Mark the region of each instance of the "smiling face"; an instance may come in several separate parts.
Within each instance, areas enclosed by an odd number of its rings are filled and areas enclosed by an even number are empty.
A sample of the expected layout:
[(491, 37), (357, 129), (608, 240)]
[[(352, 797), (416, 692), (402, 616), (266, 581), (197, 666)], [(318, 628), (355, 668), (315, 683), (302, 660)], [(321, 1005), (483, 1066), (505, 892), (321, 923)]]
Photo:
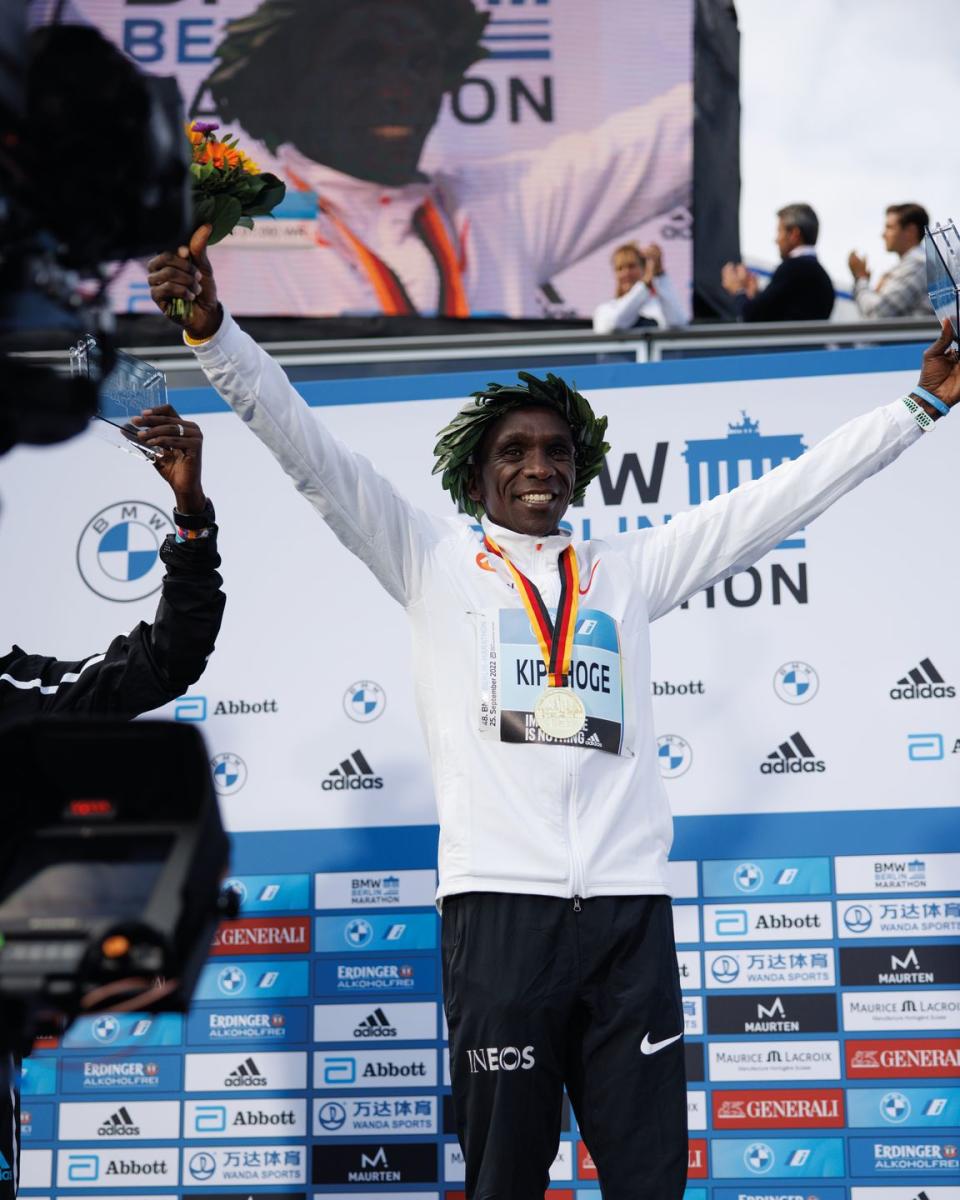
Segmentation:
[(574, 488), (576, 473), (574, 445), (569, 425), (557, 411), (543, 407), (522, 407), (511, 411), (492, 425), (481, 444), (469, 492), (470, 498), (482, 504), (487, 517), (496, 524), (519, 533), (545, 536), (555, 531), (569, 504)]
[(616, 283), (616, 294), (618, 298), (626, 293), (643, 277), (645, 261), (637, 252), (630, 248), (623, 248), (616, 251), (612, 261)]

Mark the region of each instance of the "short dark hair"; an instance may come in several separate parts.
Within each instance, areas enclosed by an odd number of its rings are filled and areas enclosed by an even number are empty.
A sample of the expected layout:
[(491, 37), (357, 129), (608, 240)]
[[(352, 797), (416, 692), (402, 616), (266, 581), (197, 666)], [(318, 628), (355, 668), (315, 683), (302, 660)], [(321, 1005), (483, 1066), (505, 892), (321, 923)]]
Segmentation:
[(885, 211), (889, 214), (893, 214), (898, 218), (901, 228), (912, 226), (916, 227), (918, 241), (922, 241), (926, 229), (929, 225), (929, 215), (926, 209), (914, 201), (905, 203), (889, 205)]
[[(264, 0), (247, 16), (226, 22), (224, 37), (214, 54), (220, 60), (198, 90), (197, 98), (209, 89), (218, 115), (225, 122), (238, 122), (247, 134), (265, 144), (272, 153), (287, 136), (287, 127), (277, 120), (277, 109), (282, 111), (291, 65), (301, 55), (305, 42), (322, 41), (336, 17), (344, 12), (342, 0)], [(405, 0), (433, 23), (443, 43), (444, 59), (443, 84), (446, 92), (455, 87), (471, 64), (488, 55), (480, 40), (491, 14), (478, 12), (471, 0)]]
[(816, 244), (819, 232), (819, 221), (816, 213), (810, 205), (803, 203), (791, 203), (778, 210), (777, 215), (787, 228), (795, 228), (799, 230), (804, 244), (812, 246)]

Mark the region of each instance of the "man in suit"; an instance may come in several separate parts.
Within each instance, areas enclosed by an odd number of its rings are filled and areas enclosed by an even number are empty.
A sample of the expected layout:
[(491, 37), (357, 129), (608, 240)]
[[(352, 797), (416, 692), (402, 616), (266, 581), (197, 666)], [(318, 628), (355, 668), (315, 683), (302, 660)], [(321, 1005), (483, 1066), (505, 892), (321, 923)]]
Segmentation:
[(724, 289), (734, 295), (740, 320), (754, 322), (824, 320), (830, 317), (835, 297), (834, 288), (829, 276), (817, 259), (815, 247), (819, 231), (819, 222), (815, 212), (807, 203), (788, 204), (778, 212), (778, 224), (775, 240), (782, 260), (766, 288), (761, 291), (756, 275), (742, 264), (726, 263), (720, 280)]

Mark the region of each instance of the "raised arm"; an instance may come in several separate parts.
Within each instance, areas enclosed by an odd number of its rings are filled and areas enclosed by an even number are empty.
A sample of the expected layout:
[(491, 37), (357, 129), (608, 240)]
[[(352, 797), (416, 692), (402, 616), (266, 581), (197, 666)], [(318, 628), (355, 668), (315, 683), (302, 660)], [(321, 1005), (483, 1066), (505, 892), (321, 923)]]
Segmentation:
[[(702, 588), (752, 564), (790, 534), (805, 525), (851, 489), (893, 461), (921, 435), (921, 428), (907, 403), (900, 399), (846, 423), (800, 458), (784, 463), (765, 475), (678, 516), (662, 528), (628, 535), (639, 581), (647, 595), (651, 620), (662, 615)], [(950, 352), (950, 323), (945, 323), (940, 339), (925, 352), (918, 390), (911, 394), (910, 404), (921, 411), (921, 419), (927, 427), (942, 414), (926, 396), (933, 395), (948, 409), (960, 400), (960, 373), (955, 352)]]
[(432, 545), (450, 530), (450, 523), (424, 513), (406, 501), (366, 458), (349, 450), (323, 427), (277, 363), (243, 332), (218, 302), (214, 277), (206, 251), (208, 225), (195, 232), (188, 248), (157, 256), (147, 265), (152, 298), (165, 311), (171, 299), (192, 299), (193, 310), (183, 323), (185, 335), (210, 383), (272, 453), (299, 491), (323, 517), (341, 542), (370, 568), (388, 592), (403, 605), (411, 604), (419, 595), (423, 565)]

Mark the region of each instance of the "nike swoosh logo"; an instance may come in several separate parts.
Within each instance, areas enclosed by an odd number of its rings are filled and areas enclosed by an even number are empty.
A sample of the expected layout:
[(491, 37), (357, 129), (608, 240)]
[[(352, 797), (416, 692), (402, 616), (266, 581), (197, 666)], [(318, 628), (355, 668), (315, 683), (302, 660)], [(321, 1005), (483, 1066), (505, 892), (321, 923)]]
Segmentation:
[(589, 591), (592, 585), (595, 574), (600, 560), (597, 559), (592, 568), (588, 579), (586, 588), (580, 587), (578, 588), (580, 595), (586, 595)]
[(641, 1044), (641, 1052), (645, 1055), (650, 1055), (655, 1053), (683, 1037), (683, 1033), (678, 1034), (664, 1040), (657, 1042), (651, 1042), (648, 1033), (645, 1034)]

